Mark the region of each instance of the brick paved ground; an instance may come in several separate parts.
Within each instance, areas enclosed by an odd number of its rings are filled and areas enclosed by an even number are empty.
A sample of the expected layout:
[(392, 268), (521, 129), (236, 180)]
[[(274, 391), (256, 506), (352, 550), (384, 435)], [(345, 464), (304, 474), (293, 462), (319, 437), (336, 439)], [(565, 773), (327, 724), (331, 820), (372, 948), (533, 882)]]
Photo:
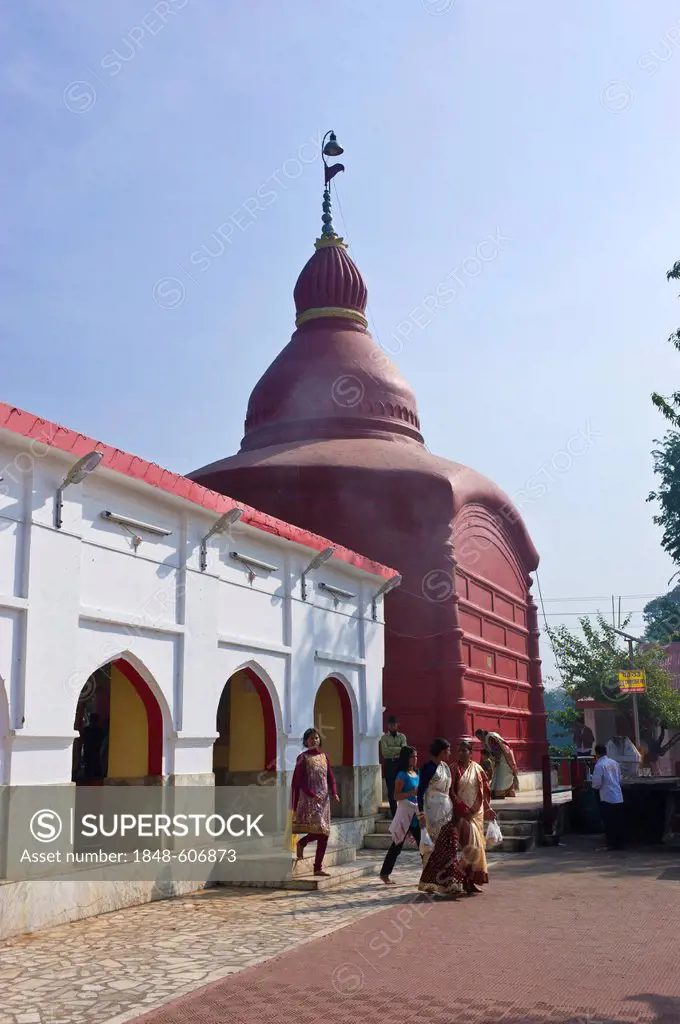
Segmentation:
[[(225, 890), (131, 909), (68, 925), (0, 947), (0, 1024), (121, 1024), (168, 1000), (166, 1009), (143, 1017), (143, 1024), (249, 1024), (261, 1021), (326, 1024), (396, 1016), (400, 1020), (445, 1024), (495, 1021), (562, 1024), (566, 1021), (680, 1022), (680, 943), (672, 934), (674, 916), (680, 911), (680, 859), (677, 854), (594, 855), (591, 840), (570, 840), (567, 849), (545, 850), (532, 857), (503, 858), (483, 896), (453, 904), (414, 901), (418, 855), (402, 856), (395, 877), (403, 884), (390, 890), (368, 877), (326, 893), (286, 893)], [(477, 964), (476, 985), (460, 973), (460, 962)]]
[(591, 844), (571, 840), (570, 845), (500, 867), (484, 895), (454, 902), (400, 896), (390, 908), (365, 917), (328, 937), (208, 987), (144, 1017), (139, 1024), (255, 1024), (260, 1021), (336, 1024), (390, 1020), (450, 1024), (565, 1024), (569, 1022), (636, 1022), (640, 1024), (680, 1023), (680, 945), (677, 922), (680, 911), (680, 863), (676, 854), (594, 854)]

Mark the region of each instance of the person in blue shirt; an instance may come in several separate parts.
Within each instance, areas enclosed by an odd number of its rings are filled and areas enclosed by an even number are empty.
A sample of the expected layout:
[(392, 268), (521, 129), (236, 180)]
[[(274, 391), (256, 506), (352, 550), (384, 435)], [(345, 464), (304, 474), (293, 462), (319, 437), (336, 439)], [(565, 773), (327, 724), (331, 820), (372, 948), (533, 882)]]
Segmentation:
[(618, 763), (607, 755), (607, 748), (599, 743), (595, 748), (596, 763), (592, 775), (592, 787), (599, 793), (601, 813), (605, 831), (607, 850), (619, 850), (623, 848), (625, 835), (624, 800), (621, 785), (621, 775)]
[(390, 877), (404, 844), (407, 834), (411, 834), (419, 848), (421, 837), (421, 831), (417, 816), (417, 798), (419, 779), (417, 768), (417, 751), (412, 746), (403, 746), (400, 750), (394, 786), (394, 797), (397, 808), (389, 830), (393, 841), (385, 857), (380, 874), (381, 880), (388, 885), (395, 885)]

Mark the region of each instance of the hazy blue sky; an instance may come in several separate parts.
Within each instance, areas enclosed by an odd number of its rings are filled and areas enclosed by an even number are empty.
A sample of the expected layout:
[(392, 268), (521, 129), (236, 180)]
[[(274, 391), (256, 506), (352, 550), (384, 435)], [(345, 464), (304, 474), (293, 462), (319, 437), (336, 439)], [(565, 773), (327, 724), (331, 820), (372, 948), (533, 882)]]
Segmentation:
[[(0, 14), (2, 85), (2, 264), (1, 289), (2, 398), (183, 473), (238, 449), (249, 391), (293, 330), (292, 288), (319, 229), (321, 174), (312, 143), (332, 127), (345, 149), (346, 174), (336, 179), (346, 223), (336, 218), (368, 283), (373, 327), (416, 391), (426, 441), (432, 450), (483, 471), (517, 498), (541, 555), (540, 580), (550, 613), (609, 607), (608, 594), (651, 595), (664, 591), (672, 570), (644, 499), (653, 483), (650, 448), (663, 427), (648, 394), (679, 386), (680, 359), (664, 341), (680, 321), (677, 285), (665, 283), (665, 272), (680, 255), (680, 130), (680, 8), (669, 0), (578, 0), (567, 5), (507, 0), (336, 0), (335, 4), (265, 0), (117, 0), (110, 2), (23, 0)], [(453, 274), (460, 280), (456, 299), (425, 318), (421, 303)], [(480, 265), (474, 259), (482, 240), (499, 232), (506, 239), (497, 258)], [(191, 263), (221, 226), (230, 237), (221, 256)], [(410, 315), (412, 330), (400, 346), (391, 336)], [(640, 610), (645, 599), (631, 596), (623, 608)], [(592, 434), (587, 449), (574, 439), (581, 430)]]

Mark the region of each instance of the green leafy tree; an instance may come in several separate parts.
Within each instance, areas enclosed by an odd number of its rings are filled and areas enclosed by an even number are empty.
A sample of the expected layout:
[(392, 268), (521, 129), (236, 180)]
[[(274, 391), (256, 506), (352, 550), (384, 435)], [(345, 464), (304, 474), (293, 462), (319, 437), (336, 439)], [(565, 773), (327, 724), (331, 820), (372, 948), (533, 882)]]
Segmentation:
[[(566, 692), (574, 700), (590, 698), (607, 703), (628, 715), (632, 709), (632, 697), (619, 694), (618, 671), (630, 668), (628, 649), (602, 615), (598, 615), (594, 623), (587, 615), (579, 619), (583, 637), (562, 626), (548, 630)], [(654, 762), (680, 741), (680, 733), (670, 739), (666, 739), (669, 729), (680, 729), (680, 693), (672, 688), (670, 676), (664, 667), (665, 653), (657, 643), (638, 647), (635, 652), (635, 667), (646, 672), (647, 693), (638, 695), (641, 737), (648, 746), (649, 762)]]
[(572, 739), (572, 729), (579, 718), (579, 714), (574, 705), (573, 701), (562, 686), (557, 687), (546, 689), (544, 693), (544, 703), (547, 714), (548, 724), (548, 740), (551, 754), (558, 756), (568, 756), (576, 751)]
[[(654, 523), (662, 528), (662, 545), (676, 565), (680, 565), (680, 390), (664, 397), (656, 392), (652, 395), (652, 401), (672, 427), (661, 439), (654, 439), (655, 447), (652, 451), (654, 472), (661, 479), (657, 489), (649, 494), (647, 500), (657, 502), (660, 510), (653, 518)], [(680, 280), (680, 260), (667, 273), (667, 280)], [(669, 336), (668, 341), (680, 352), (680, 328)]]
[(680, 585), (677, 585), (672, 591), (647, 603), (642, 611), (645, 624), (645, 638), (650, 641), (662, 644), (680, 641)]

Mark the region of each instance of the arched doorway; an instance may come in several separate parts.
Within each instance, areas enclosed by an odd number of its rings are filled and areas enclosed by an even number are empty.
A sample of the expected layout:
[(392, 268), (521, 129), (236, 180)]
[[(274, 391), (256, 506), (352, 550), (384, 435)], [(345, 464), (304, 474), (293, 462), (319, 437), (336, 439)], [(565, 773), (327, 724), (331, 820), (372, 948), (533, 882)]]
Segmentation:
[(275, 713), (270, 694), (265, 684), (255, 671), (248, 667), (235, 672), (227, 681), (220, 697), (217, 711), (216, 730), (219, 734), (213, 749), (213, 767), (216, 785), (236, 785), (265, 784), (275, 777), (277, 766), (277, 730)]
[(323, 747), (330, 760), (333, 767), (352, 767), (354, 753), (352, 709), (347, 689), (341, 681), (331, 676), (323, 681), (316, 695), (314, 707), (314, 724), (320, 735)]
[(114, 784), (118, 781), (129, 784), (131, 780), (162, 776), (163, 720), (161, 708), (149, 686), (133, 666), (124, 659), (117, 659), (99, 669), (88, 678), (79, 696), (74, 725), (80, 736), (74, 743), (72, 780), (78, 784), (89, 785)]

